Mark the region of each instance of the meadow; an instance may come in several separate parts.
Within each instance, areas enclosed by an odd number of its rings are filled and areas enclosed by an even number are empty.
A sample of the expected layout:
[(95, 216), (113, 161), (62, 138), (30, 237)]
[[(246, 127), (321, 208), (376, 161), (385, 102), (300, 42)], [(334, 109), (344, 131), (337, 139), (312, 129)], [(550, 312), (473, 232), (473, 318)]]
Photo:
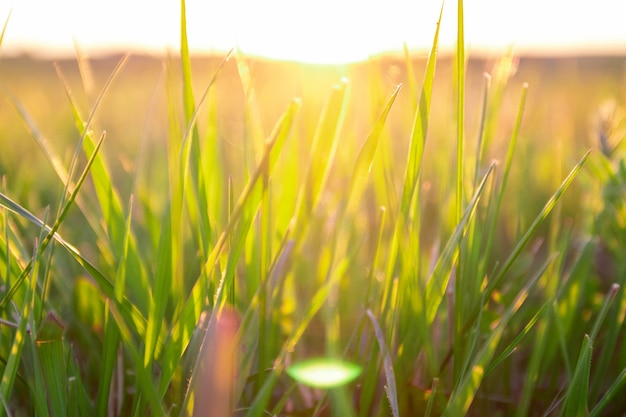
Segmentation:
[[(626, 57), (546, 57), (471, 55), (463, 47), (438, 53), (435, 32), (432, 50), (403, 56), (382, 55), (354, 65), (324, 66), (262, 60), (234, 51), (226, 57), (189, 56), (183, 18), (180, 51), (161, 57), (135, 55), (90, 58), (77, 51), (77, 58), (50, 62), (26, 56), (0, 56), (0, 282), (0, 414), (7, 415), (411, 416), (606, 416), (625, 413), (626, 351), (624, 347), (626, 229), (624, 139), (626, 132)], [(463, 33), (463, 21), (453, 23)]]

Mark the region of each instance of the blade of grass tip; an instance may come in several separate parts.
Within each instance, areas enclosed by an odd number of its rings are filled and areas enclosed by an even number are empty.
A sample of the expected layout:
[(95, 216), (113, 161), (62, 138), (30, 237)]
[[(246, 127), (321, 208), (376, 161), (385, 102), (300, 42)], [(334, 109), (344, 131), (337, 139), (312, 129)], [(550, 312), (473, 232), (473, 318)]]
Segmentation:
[[(603, 381), (605, 381), (607, 373), (614, 363), (615, 359), (614, 351), (620, 347), (618, 341), (622, 334), (623, 322), (623, 317), (620, 313), (621, 307), (616, 307), (612, 312), (602, 337), (602, 346), (601, 351), (597, 352), (600, 357), (594, 364), (594, 376), (591, 385), (592, 389), (590, 397), (590, 401), (594, 401), (599, 398), (600, 390), (603, 389)], [(615, 290), (612, 287), (606, 298), (616, 297), (621, 301), (623, 294), (622, 286)], [(592, 331), (592, 335), (594, 335), (594, 341), (597, 333)], [(616, 292), (616, 295), (611, 294), (613, 290)], [(606, 299), (605, 304), (609, 301)]]
[[(14, 96), (6, 90), (5, 93), (25, 124), (30, 135), (35, 141), (47, 159), (60, 180), (64, 185), (65, 189), (60, 206), (64, 203), (68, 187), (73, 188), (75, 185), (71, 180), (68, 173), (63, 165), (63, 161), (58, 156), (53, 149), (48, 139), (43, 135), (22, 103)], [(78, 195), (75, 200), (78, 207), (93, 231), (100, 242), (106, 242), (107, 238), (100, 224), (100, 218), (87, 208), (84, 200)]]
[(482, 160), (484, 153), (485, 143), (484, 139), (485, 133), (485, 125), (487, 117), (487, 106), (491, 81), (491, 77), (488, 73), (484, 73), (484, 81), (483, 98), (481, 116), (477, 142), (475, 160), (474, 183), (475, 185), (478, 181), (479, 171), (482, 164)]
[[(196, 221), (198, 224), (192, 228), (196, 232), (201, 252), (205, 257), (210, 246), (209, 234), (204, 232), (210, 229), (211, 220), (209, 216), (210, 212), (207, 197), (207, 183), (201, 159), (203, 154), (200, 145), (200, 139), (196, 120), (200, 110), (224, 65), (230, 57), (232, 50), (224, 57), (213, 75), (200, 100), (196, 106), (193, 94), (191, 70), (191, 60), (188, 45), (186, 22), (186, 10), (185, 1), (181, 0), (181, 60), (183, 80), (183, 97), (185, 121), (187, 126), (181, 149), (181, 154), (184, 158), (182, 180), (182, 195), (186, 195), (188, 199), (195, 198), (188, 201), (187, 208), (192, 222)], [(190, 174), (193, 194), (186, 194), (186, 186)], [(178, 293), (182, 300), (182, 285)]]
[(418, 100), (416, 83), (414, 73), (412, 58), (407, 43), (403, 41), (403, 49), (405, 61), (406, 70), (407, 74), (407, 79), (408, 87), (411, 97), (412, 108), (413, 112), (416, 112), (418, 108)]
[[(235, 55), (239, 77), (242, 85), (246, 101), (245, 110), (245, 118), (247, 127), (244, 145), (244, 156), (248, 162), (252, 162), (257, 154), (262, 151), (262, 147), (263, 139), (266, 137), (261, 114), (261, 107), (258, 102), (255, 89), (252, 81), (251, 72), (246, 59), (238, 48)], [(249, 165), (245, 164), (247, 174)]]
[(433, 409), (435, 398), (437, 394), (437, 390), (439, 385), (439, 378), (434, 377), (436, 378), (433, 378), (433, 382), (431, 388), (428, 398), (424, 415), (426, 417), (430, 417), (432, 413), (432, 409)]
[(393, 362), (386, 344), (383, 333), (374, 314), (368, 309), (366, 313), (370, 320), (374, 329), (375, 335), (377, 339), (381, 353), (383, 356), (383, 367), (387, 384), (385, 387), (385, 391), (388, 399), (392, 415), (395, 417), (399, 417), (399, 409), (397, 397), (397, 393), (394, 370), (393, 369)]
[[(107, 79), (103, 87), (95, 101), (86, 122), (81, 116), (70, 89), (59, 67), (56, 66), (57, 75), (63, 84), (66, 95), (70, 103), (76, 126), (81, 136), (75, 150), (68, 172), (68, 183), (72, 176), (78, 160), (78, 156), (81, 148), (84, 148), (86, 153), (89, 155), (93, 153), (94, 145), (90, 135), (90, 128), (102, 100), (108, 91), (113, 81), (121, 71), (128, 59), (128, 55), (125, 55), (118, 63)], [(105, 170), (102, 159), (99, 159), (97, 165), (99, 170)]]
[[(105, 155), (99, 155), (94, 162), (91, 170), (94, 187), (102, 214), (102, 218), (93, 218), (92, 210), (87, 210), (80, 199), (78, 203), (79, 207), (89, 222), (97, 236), (101, 237), (101, 254), (109, 263), (114, 264), (116, 259), (120, 257), (124, 243), (124, 232), (125, 218), (119, 193), (113, 186), (112, 176), (107, 166)], [(76, 126), (81, 135), (74, 154), (67, 174), (63, 175), (62, 171), (56, 172), (64, 182), (66, 189), (64, 196), (69, 188), (81, 148), (89, 155), (94, 152), (94, 142), (89, 129), (104, 97), (128, 60), (127, 54), (118, 63), (107, 79), (104, 86), (98, 95), (86, 122), (84, 122), (72, 93), (59, 66), (55, 66), (57, 71), (57, 76), (61, 80), (72, 109)], [(135, 295), (135, 299), (140, 310), (146, 313), (148, 305), (148, 299), (145, 295), (149, 286), (145, 269), (138, 254), (133, 236), (131, 236), (130, 249), (128, 255), (128, 273), (136, 278), (129, 282), (129, 293)], [(106, 233), (102, 229), (102, 224), (106, 225)]]
[(300, 229), (308, 223), (306, 220), (310, 214), (319, 204), (332, 167), (345, 114), (347, 110), (349, 81), (344, 77), (339, 84), (334, 85), (330, 96), (325, 104), (317, 124), (311, 146), (309, 163), (306, 170), (304, 183), (298, 195), (295, 212), (296, 220), (296, 226)]
[(357, 157), (353, 170), (348, 193), (346, 213), (350, 216), (355, 210), (364, 190), (367, 179), (372, 167), (373, 159), (377, 150), (380, 137), (390, 110), (402, 86), (398, 85), (380, 115), (366, 141), (361, 148)]
[(10, 9), (4, 24), (2, 30), (0, 34), (0, 44), (1, 46), (5, 35), (12, 12), (12, 8)]
[(508, 308), (502, 314), (500, 320), (492, 330), (480, 351), (476, 355), (469, 370), (460, 375), (460, 381), (451, 394), (443, 416), (448, 417), (466, 415), (469, 408), (485, 375), (485, 371), (491, 362), (501, 338), (505, 331), (510, 320), (521, 307), (528, 297), (530, 290), (534, 287), (541, 275), (536, 275), (532, 280), (528, 281), (521, 291), (517, 294), (515, 298)]
[[(485, 291), (485, 299), (489, 300), (494, 290), (498, 287), (534, 234), (537, 230), (539, 226), (547, 217), (558, 201), (573, 181), (589, 156), (591, 151), (589, 149), (574, 167), (555, 192), (546, 203), (529, 228), (518, 242), (512, 252), (499, 270), (489, 282)], [(463, 330), (468, 331), (478, 314), (478, 310), (483, 308), (483, 306), (477, 306), (467, 317)], [(452, 357), (452, 352), (449, 350), (442, 363), (440, 370), (443, 371)]]
[(438, 49), (439, 34), (443, 10), (443, 1), (442, 4), (432, 45), (429, 55), (421, 93), (414, 117), (413, 125), (409, 145), (409, 150), (403, 187), (401, 201), (401, 210), (402, 214), (405, 219), (409, 219), (409, 211), (413, 197), (418, 187), (418, 180), (420, 172), (422, 159), (427, 135), (433, 85), (436, 68)]
[(511, 254), (503, 264), (500, 270), (491, 282), (490, 280), (487, 290), (487, 300), (495, 288), (499, 285), (501, 281), (508, 272), (536, 231), (541, 223), (545, 220), (561, 197), (571, 184), (590, 155), (591, 150), (588, 150), (574, 167), (567, 176), (556, 191), (546, 203), (527, 231), (522, 237)]
[(456, 114), (457, 140), (457, 164), (456, 187), (456, 221), (459, 222), (462, 216), (463, 208), (463, 191), (464, 147), (464, 108), (465, 76), (465, 54), (464, 31), (464, 21), (463, 0), (458, 0), (457, 5), (457, 36), (455, 60), (456, 90), (457, 105)]
[(589, 335), (585, 335), (582, 345), (574, 375), (570, 383), (565, 396), (565, 417), (572, 417), (586, 416), (588, 413), (587, 405), (588, 397), (589, 380), (591, 364), (592, 341)]
[[(30, 265), (33, 265), (30, 275), (30, 281), (26, 287), (26, 291), (16, 332), (11, 346), (10, 353), (6, 362), (0, 383), (0, 397), (7, 400), (11, 397), (15, 380), (22, 355), (23, 348), (27, 337), (27, 333), (33, 329), (27, 329), (28, 319), (34, 307), (38, 267), (38, 259), (40, 251), (38, 238), (36, 239), (33, 250), (33, 256)], [(4, 415), (6, 409), (0, 409), (0, 416)]]
[(620, 288), (620, 285), (616, 283), (613, 283), (607, 295), (600, 311), (594, 323), (594, 325), (590, 334), (591, 341), (595, 341), (596, 337), (603, 322), (616, 295)]

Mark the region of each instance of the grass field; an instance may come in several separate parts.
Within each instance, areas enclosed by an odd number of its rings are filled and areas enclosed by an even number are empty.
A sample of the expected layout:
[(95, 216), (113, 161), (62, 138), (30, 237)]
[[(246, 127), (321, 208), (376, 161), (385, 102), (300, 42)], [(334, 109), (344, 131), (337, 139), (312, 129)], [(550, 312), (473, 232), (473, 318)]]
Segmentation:
[[(381, 56), (364, 63), (341, 66), (318, 66), (253, 59), (234, 51), (229, 57), (189, 57), (183, 18), (180, 53), (166, 57), (129, 56), (47, 62), (27, 57), (0, 57), (0, 177), (0, 395), (2, 415), (405, 416), (602, 416), (625, 414), (626, 353), (624, 349), (626, 213), (626, 167), (622, 140), (626, 134), (626, 57), (563, 58), (473, 57), (460, 47), (451, 55), (437, 55), (437, 34), (430, 53), (413, 57)], [(463, 33), (463, 21), (447, 23)], [(345, 370), (345, 380), (332, 380)]]

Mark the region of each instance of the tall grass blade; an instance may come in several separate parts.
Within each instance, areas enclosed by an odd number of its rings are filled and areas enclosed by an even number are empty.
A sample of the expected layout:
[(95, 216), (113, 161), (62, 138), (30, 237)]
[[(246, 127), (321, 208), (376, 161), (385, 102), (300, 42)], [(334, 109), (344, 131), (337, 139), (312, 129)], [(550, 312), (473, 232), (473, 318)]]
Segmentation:
[(456, 220), (458, 221), (462, 218), (463, 204), (463, 192), (464, 160), (464, 120), (465, 88), (465, 52), (464, 29), (464, 15), (463, 0), (457, 0), (457, 34), (455, 60), (456, 92), (457, 105), (456, 110), (457, 144), (456, 198)]
[(68, 392), (67, 388), (68, 380), (66, 357), (64, 350), (64, 342), (60, 339), (43, 341), (37, 343), (38, 352), (40, 357), (42, 373), (46, 383), (48, 402), (52, 416), (64, 416), (68, 414)]
[[(585, 152), (585, 154), (574, 167), (563, 181), (559, 187), (546, 203), (529, 228), (518, 242), (512, 252), (494, 276), (488, 283), (485, 293), (485, 300), (489, 300), (493, 292), (499, 286), (535, 233), (536, 233), (539, 226), (548, 216), (558, 201), (574, 180), (592, 151)], [(479, 305), (468, 314), (462, 329), (465, 331), (471, 327), (483, 306)], [(445, 368), (452, 357), (452, 352), (449, 350), (441, 365), (441, 371)]]
[(563, 181), (559, 187), (546, 203), (538, 215), (517, 244), (511, 254), (503, 264), (494, 279), (490, 281), (486, 291), (489, 297), (496, 287), (497, 288), (521, 253), (537, 230), (539, 226), (548, 216), (558, 201), (571, 184), (577, 175), (589, 156), (591, 151), (589, 149), (574, 167)]
[[(111, 383), (115, 370), (115, 364), (118, 358), (118, 350), (120, 338), (119, 332), (113, 318), (108, 311), (108, 305), (107, 308), (103, 341), (102, 366), (100, 374), (99, 388), (96, 403), (96, 409), (99, 415), (104, 415), (110, 406), (109, 395), (111, 391)], [(132, 195), (129, 202), (129, 208), (127, 217), (123, 250), (119, 262), (114, 284), (114, 299), (119, 304), (123, 304), (126, 276), (126, 262), (131, 231), (131, 223), (133, 203)]]
[(592, 345), (592, 339), (587, 335), (585, 335), (581, 348), (576, 369), (565, 396), (565, 417), (580, 417), (589, 415), (587, 406), (589, 387), (589, 380), (591, 363)]
[[(242, 215), (247, 207), (259, 205), (258, 195), (256, 201), (250, 201), (262, 178), (262, 174), (266, 172), (267, 165), (271, 158), (281, 152), (275, 145), (284, 143), (283, 137), (288, 135), (300, 106), (299, 100), (294, 100), (277, 123), (275, 129), (265, 143), (265, 149), (257, 168), (246, 185), (236, 203), (229, 220), (206, 260), (203, 268), (204, 274), (212, 271), (222, 251), (227, 240), (238, 225)], [(207, 296), (203, 281), (198, 280), (194, 285), (187, 300), (182, 306), (179, 314), (173, 321), (173, 325), (164, 347), (162, 376), (159, 386), (159, 391), (164, 394), (179, 361), (190, 340), (191, 336), (197, 324)], [(228, 295), (228, 291), (223, 291), (230, 288), (222, 276), (213, 296), (213, 305), (220, 306)]]
[(377, 150), (380, 137), (390, 110), (400, 90), (401, 84), (396, 88), (376, 122), (371, 132), (366, 141), (361, 148), (354, 166), (349, 187), (347, 202), (348, 205), (346, 211), (349, 215), (354, 212), (362, 194), (369, 174), (371, 170), (373, 159)]
[(8, 14), (4, 24), (0, 33), (0, 46), (1, 46), (5, 35), (12, 12), (12, 9), (11, 9)]
[(479, 200), (485, 190), (485, 186), (490, 175), (494, 172), (495, 164), (492, 164), (489, 169), (485, 174), (475, 193), (467, 207), (453, 233), (442, 252), (426, 285), (424, 317), (428, 326), (432, 325), (438, 309), (444, 297), (450, 276), (450, 272), (458, 255), (457, 249), (459, 244), (465, 233), (468, 224), (473, 216)]
[(296, 206), (296, 212), (299, 228), (304, 223), (312, 211), (318, 206), (332, 167), (347, 106), (348, 79), (343, 78), (340, 83), (333, 86), (332, 92), (320, 116), (314, 136), (310, 152), (311, 156), (305, 177), (305, 182), (300, 192)]
[(408, 219), (411, 203), (414, 195), (418, 187), (418, 181), (423, 154), (427, 135), (430, 112), (432, 92), (436, 67), (438, 49), (439, 33), (443, 11), (443, 4), (442, 4), (432, 45), (429, 55), (421, 93), (415, 114), (413, 124), (409, 145), (408, 159), (404, 179), (401, 201), (401, 211), (404, 217)]
[(385, 389), (393, 417), (400, 417), (399, 410), (395, 377), (393, 369), (393, 362), (386, 344), (383, 333), (377, 320), (372, 311), (368, 309), (366, 313), (370, 320), (374, 329), (375, 335), (378, 342), (383, 359), (383, 367), (387, 383)]

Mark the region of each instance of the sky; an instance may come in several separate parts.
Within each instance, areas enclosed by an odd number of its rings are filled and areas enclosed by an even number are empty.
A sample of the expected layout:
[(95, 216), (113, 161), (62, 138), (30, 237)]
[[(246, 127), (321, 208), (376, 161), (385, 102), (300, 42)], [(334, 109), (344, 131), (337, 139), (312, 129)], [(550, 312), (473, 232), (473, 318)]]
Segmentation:
[[(441, 0), (314, 0), (235, 0), (229, 1), (187, 0), (187, 28), (190, 46), (193, 52), (224, 52), (237, 47), (246, 55), (314, 63), (342, 63), (363, 60), (380, 53), (401, 51), (405, 42), (411, 50), (426, 52), (431, 45), (441, 5)], [(0, 53), (13, 54), (24, 52), (51, 57), (74, 55), (76, 45), (84, 52), (91, 54), (118, 52), (146, 52), (158, 54), (179, 51), (180, 33), (180, 2), (176, 0), (0, 0), (0, 23), (11, 13)], [(626, 54), (626, 0), (466, 0), (464, 4), (466, 44), (470, 51), (495, 53), (504, 52), (512, 48), (518, 53), (547, 54)], [(456, 1), (448, 0), (444, 6), (440, 44), (443, 49), (454, 47), (456, 36)]]

